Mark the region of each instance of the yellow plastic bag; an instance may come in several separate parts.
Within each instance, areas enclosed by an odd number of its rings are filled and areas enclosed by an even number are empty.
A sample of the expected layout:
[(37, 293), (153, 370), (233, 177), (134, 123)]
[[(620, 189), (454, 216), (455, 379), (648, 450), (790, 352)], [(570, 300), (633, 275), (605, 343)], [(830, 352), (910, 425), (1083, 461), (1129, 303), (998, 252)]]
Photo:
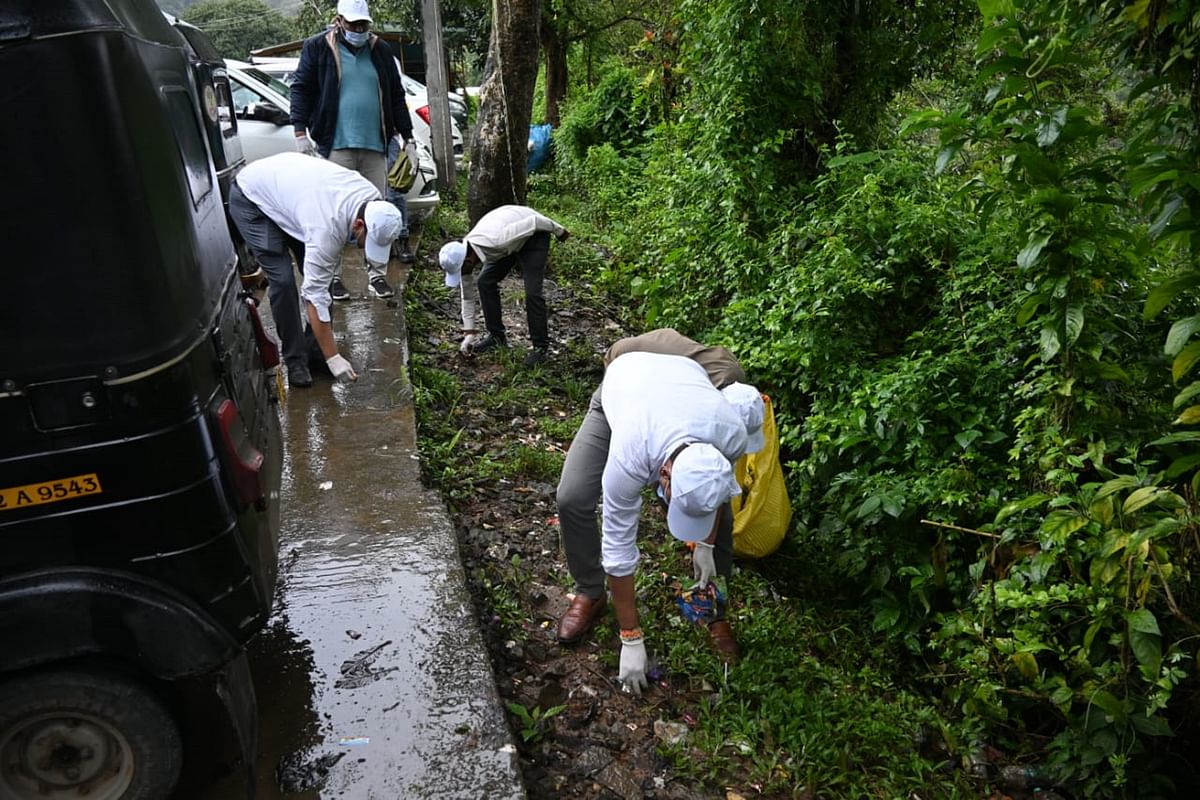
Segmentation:
[(759, 452), (744, 455), (735, 466), (735, 475), (743, 494), (732, 498), (733, 515), (733, 551), (738, 557), (761, 558), (774, 552), (782, 542), (790, 523), (792, 511), (779, 458), (779, 438), (770, 398), (763, 394), (764, 408), (763, 430), (765, 445)]

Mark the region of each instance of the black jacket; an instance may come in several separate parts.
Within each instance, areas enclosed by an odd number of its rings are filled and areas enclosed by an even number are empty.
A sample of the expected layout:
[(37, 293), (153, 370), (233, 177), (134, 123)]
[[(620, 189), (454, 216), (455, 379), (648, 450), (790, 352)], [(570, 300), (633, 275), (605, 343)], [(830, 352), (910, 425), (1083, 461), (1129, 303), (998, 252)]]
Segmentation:
[[(291, 88), (290, 103), (290, 119), (297, 131), (306, 129), (322, 155), (327, 157), (332, 147), (337, 118), (341, 63), (336, 30), (332, 28), (305, 41)], [(368, 45), (380, 82), (380, 97), (383, 120), (383, 141), (386, 150), (387, 140), (398, 133), (406, 140), (412, 139), (412, 122), (405, 101), (405, 93), (391, 49), (375, 35), (371, 35)]]

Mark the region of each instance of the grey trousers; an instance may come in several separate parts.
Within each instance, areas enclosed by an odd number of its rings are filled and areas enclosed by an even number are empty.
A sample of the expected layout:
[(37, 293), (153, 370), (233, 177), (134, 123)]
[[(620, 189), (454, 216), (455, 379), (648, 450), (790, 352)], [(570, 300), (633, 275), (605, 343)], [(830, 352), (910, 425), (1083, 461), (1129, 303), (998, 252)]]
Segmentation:
[(238, 230), (267, 276), (269, 300), (277, 334), (280, 340), (284, 362), (288, 365), (303, 364), (308, 361), (308, 349), (303, 333), (304, 329), (293, 261), (302, 267), (304, 262), (304, 244), (289, 236), (256, 205), (245, 196), (235, 182), (230, 191), (229, 214)]
[[(609, 450), (611, 431), (601, 404), (601, 394), (598, 388), (592, 396), (586, 415), (568, 450), (557, 490), (557, 502), (562, 540), (569, 571), (576, 584), (577, 592), (595, 600), (604, 596), (606, 576), (601, 563), (601, 537), (596, 511), (602, 497), (602, 477)], [(727, 502), (721, 509), (714, 552), (717, 574), (727, 579), (732, 575), (732, 506)]]
[[(382, 152), (364, 149), (351, 148), (331, 151), (327, 160), (338, 165), (359, 173), (379, 189), (381, 198), (386, 197), (387, 183), (386, 155)], [(368, 280), (385, 276), (387, 266), (377, 267), (363, 260), (367, 267)], [(334, 277), (339, 280), (342, 275), (342, 263), (340, 259), (334, 270)]]

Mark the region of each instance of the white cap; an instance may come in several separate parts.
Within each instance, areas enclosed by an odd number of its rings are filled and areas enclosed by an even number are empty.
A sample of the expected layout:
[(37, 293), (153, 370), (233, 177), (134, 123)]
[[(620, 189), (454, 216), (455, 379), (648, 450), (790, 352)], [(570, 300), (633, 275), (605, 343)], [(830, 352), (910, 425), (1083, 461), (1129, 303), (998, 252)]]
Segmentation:
[(693, 443), (684, 449), (674, 460), (671, 470), (671, 493), (667, 516), (668, 527), (672, 535), (681, 540), (690, 542), (704, 540), (711, 533), (718, 509), (733, 496), (741, 493), (735, 479), (732, 465), (714, 446), (704, 443)]
[(755, 387), (735, 381), (721, 390), (724, 397), (737, 411), (746, 429), (747, 439), (746, 453), (758, 452), (766, 445), (763, 430), (765, 408), (761, 393)]
[(339, 0), (337, 7), (337, 14), (347, 21), (352, 22), (362, 21), (373, 22), (368, 11), (368, 6), (366, 0)]
[(439, 263), (445, 274), (445, 284), (449, 287), (458, 287), (461, 282), (461, 269), (466, 255), (466, 245), (461, 241), (453, 241), (443, 245), (439, 252)]
[(398, 235), (402, 226), (402, 217), (395, 205), (387, 201), (377, 200), (366, 203), (364, 219), (367, 229), (365, 248), (366, 259), (375, 265), (386, 265), (390, 258), (391, 245)]

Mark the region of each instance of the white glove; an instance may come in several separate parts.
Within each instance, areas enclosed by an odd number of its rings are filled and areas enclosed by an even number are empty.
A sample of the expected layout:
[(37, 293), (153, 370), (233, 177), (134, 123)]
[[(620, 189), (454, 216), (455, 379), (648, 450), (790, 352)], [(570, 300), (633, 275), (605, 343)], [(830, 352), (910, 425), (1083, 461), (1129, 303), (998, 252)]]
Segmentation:
[(419, 169), (420, 163), (418, 157), (416, 142), (410, 138), (404, 144), (403, 148), (414, 170)]
[(317, 149), (313, 142), (309, 139), (307, 135), (302, 134), (295, 136), (295, 145), (297, 152), (305, 155), (316, 156), (320, 157)]
[(702, 586), (706, 586), (716, 575), (714, 556), (714, 546), (698, 540), (695, 544), (693, 555), (693, 572), (695, 580)]
[(339, 354), (336, 354), (325, 361), (336, 380), (340, 382), (357, 381), (357, 375), (349, 361)]
[(463, 338), (458, 349), (461, 355), (468, 356), (472, 355), (471, 350), (471, 346), (480, 338), (478, 334), (466, 334)]
[(622, 639), (622, 645), (619, 670), (619, 679), (624, 685), (625, 690), (638, 697), (648, 684), (646, 677), (647, 656), (643, 637), (629, 639)]

